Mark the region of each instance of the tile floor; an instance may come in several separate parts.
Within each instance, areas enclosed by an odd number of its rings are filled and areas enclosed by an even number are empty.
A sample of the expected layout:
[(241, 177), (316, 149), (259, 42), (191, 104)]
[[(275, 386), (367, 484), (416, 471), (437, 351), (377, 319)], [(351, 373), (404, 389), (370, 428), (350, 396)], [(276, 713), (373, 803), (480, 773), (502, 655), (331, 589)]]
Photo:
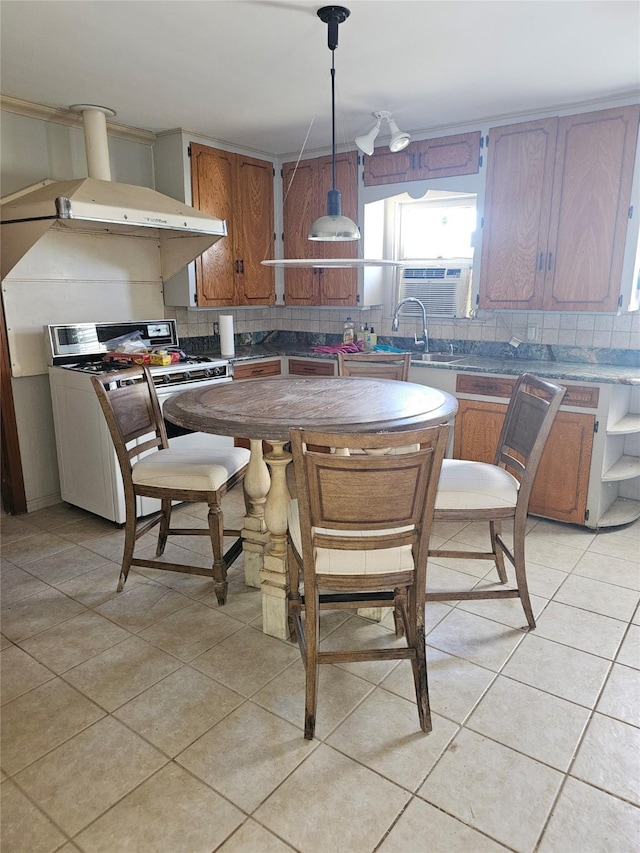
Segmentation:
[[(429, 674), (434, 728), (429, 736), (419, 732), (409, 662), (375, 662), (322, 668), (317, 740), (303, 740), (303, 671), (296, 645), (262, 635), (259, 592), (244, 586), (238, 563), (232, 572), (228, 605), (219, 608), (207, 578), (150, 571), (132, 573), (123, 594), (115, 594), (123, 534), (110, 523), (63, 504), (22, 517), (2, 517), (2, 853), (98, 853), (285, 853), (369, 853), (497, 853), (504, 850), (547, 853), (628, 853), (640, 850), (640, 619), (638, 613), (640, 523), (603, 534), (532, 518), (528, 535), (528, 569), (539, 626), (526, 633), (523, 612), (516, 600), (427, 605)], [(378, 624), (336, 612), (326, 614), (322, 627), (327, 646), (395, 641), (390, 620)], [(471, 587), (494, 582), (487, 564), (460, 560), (429, 564), (431, 588)], [(481, 525), (446, 525), (436, 527), (437, 543), (474, 543), (485, 534)], [(181, 543), (206, 563), (206, 540), (195, 537)], [(193, 524), (205, 525), (203, 505), (180, 508)], [(228, 496), (227, 517), (242, 514), (238, 494)]]

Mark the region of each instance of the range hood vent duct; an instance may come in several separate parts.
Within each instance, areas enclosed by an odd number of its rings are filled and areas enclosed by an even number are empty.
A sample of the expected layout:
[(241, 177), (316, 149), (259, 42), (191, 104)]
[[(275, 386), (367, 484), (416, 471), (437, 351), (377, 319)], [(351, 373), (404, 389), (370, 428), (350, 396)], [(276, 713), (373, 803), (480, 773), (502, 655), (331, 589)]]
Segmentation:
[(116, 115), (112, 110), (94, 105), (79, 105), (70, 108), (82, 113), (89, 178), (61, 182), (43, 181), (3, 199), (0, 208), (1, 265), (0, 272), (3, 279), (29, 250), (50, 230), (75, 230), (100, 234), (130, 235), (155, 240), (159, 246), (162, 278), (167, 280), (226, 234), (226, 222), (148, 188), (112, 182), (109, 163), (106, 117)]

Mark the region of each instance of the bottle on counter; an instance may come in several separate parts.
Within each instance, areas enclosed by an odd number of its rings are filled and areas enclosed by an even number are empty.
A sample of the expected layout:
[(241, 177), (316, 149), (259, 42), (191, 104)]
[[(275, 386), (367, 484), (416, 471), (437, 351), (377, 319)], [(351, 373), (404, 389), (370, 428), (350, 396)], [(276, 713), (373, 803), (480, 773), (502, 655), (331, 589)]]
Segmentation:
[(372, 349), (377, 343), (377, 335), (373, 326), (372, 325), (368, 337), (368, 348)]
[(359, 329), (356, 333), (355, 339), (356, 343), (360, 342), (365, 343), (365, 326), (361, 323)]
[(348, 344), (354, 343), (355, 331), (354, 324), (350, 317), (347, 317), (346, 321), (343, 327), (343, 343)]

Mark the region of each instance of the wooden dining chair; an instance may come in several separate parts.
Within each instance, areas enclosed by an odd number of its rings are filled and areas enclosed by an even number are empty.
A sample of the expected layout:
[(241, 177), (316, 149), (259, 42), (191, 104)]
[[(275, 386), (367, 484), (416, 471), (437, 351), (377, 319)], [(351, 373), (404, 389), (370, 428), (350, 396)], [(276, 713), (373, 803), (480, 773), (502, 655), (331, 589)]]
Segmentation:
[[(412, 663), (420, 727), (425, 733), (431, 730), (425, 651), (424, 600), (429, 539), (439, 474), (445, 450), (449, 426), (445, 425), (402, 433), (344, 435), (292, 429), (290, 435), (298, 498), (288, 504), (290, 588), (289, 606), (290, 626), (296, 632), (306, 669), (304, 738), (313, 739), (315, 729), (319, 665), (335, 662), (407, 659)], [(319, 614), (322, 609), (376, 607), (392, 605), (403, 626), (407, 646), (358, 650), (319, 651)], [(419, 449), (398, 455), (341, 454), (355, 449), (374, 452), (382, 447), (405, 445), (408, 440)], [(313, 447), (336, 447), (336, 454), (320, 453)], [(301, 574), (304, 588), (300, 590)]]
[[(489, 522), (490, 551), (430, 549), (429, 556), (462, 559), (488, 559), (495, 563), (500, 582), (505, 584), (507, 580), (504, 559), (505, 555), (515, 569), (516, 589), (483, 589), (460, 592), (427, 592), (426, 601), (510, 598), (519, 596), (530, 628), (536, 627), (528, 589), (525, 565), (525, 538), (528, 507), (537, 469), (548, 437), (566, 389), (525, 372), (517, 380), (506, 412), (493, 463), (454, 459), (445, 459), (442, 466), (434, 516), (436, 521)], [(504, 520), (513, 520), (513, 544), (511, 550), (502, 537), (501, 525)]]
[[(117, 591), (123, 590), (131, 565), (208, 576), (214, 580), (214, 588), (219, 604), (225, 604), (227, 592), (227, 570), (241, 551), (240, 530), (224, 529), (221, 501), (224, 494), (243, 479), (250, 455), (247, 449), (233, 447), (205, 452), (174, 449), (169, 446), (164, 421), (150, 371), (145, 367), (136, 367), (91, 377), (112, 438), (123, 479), (126, 511), (124, 552)], [(135, 542), (159, 523), (156, 557), (163, 555), (168, 536), (209, 536), (214, 559), (210, 569), (197, 566), (134, 556)], [(208, 508), (208, 528), (170, 527), (173, 502), (207, 502)], [(161, 509), (137, 521), (136, 500), (137, 496), (155, 498), (161, 500)], [(224, 554), (223, 536), (235, 536), (236, 540)]]
[(375, 378), (394, 379), (402, 381), (408, 381), (411, 353), (366, 352), (356, 353), (344, 353), (340, 352), (337, 354), (338, 360), (338, 376), (357, 376), (369, 378)]

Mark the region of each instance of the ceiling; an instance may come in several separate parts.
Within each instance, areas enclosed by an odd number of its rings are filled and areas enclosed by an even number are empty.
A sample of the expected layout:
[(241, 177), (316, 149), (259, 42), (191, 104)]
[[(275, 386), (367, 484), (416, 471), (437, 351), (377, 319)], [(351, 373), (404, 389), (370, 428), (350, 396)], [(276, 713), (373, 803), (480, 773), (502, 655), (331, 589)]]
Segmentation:
[[(100, 104), (115, 109), (117, 123), (157, 132), (177, 127), (272, 156), (326, 148), (331, 142), (330, 81), (331, 54), (327, 46), (327, 27), (315, 15), (322, 2), (291, 0), (1, 0), (1, 94), (60, 109), (76, 103)], [(348, 0), (351, 16), (340, 27), (336, 53), (337, 145), (348, 144), (372, 125), (372, 111), (391, 110), (400, 128), (418, 132), (593, 103), (619, 97), (638, 97), (640, 86), (640, 3), (630, 0)]]

